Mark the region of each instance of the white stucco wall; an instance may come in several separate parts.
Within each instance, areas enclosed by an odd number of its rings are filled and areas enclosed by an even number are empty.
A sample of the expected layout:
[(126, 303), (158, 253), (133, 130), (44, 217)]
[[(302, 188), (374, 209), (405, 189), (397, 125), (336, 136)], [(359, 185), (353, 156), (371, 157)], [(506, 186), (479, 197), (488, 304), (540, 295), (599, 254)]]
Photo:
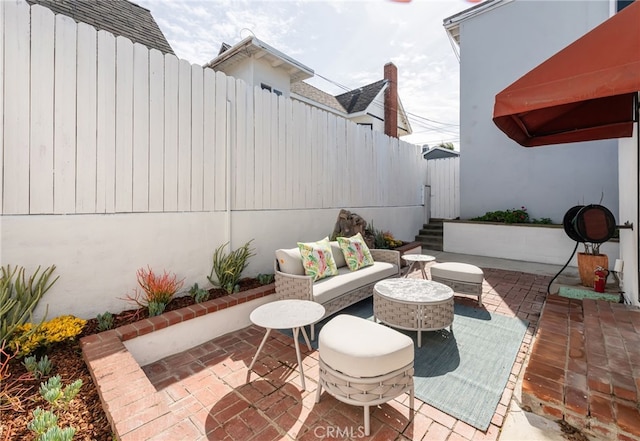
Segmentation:
[(639, 196), (637, 192), (637, 185), (639, 177), (638, 171), (638, 124), (635, 125), (633, 138), (624, 138), (619, 140), (619, 148), (620, 216), (620, 223), (628, 222), (633, 223), (634, 230), (624, 229), (620, 231), (620, 258), (624, 261), (623, 282), (623, 288), (626, 298), (634, 304), (640, 306), (639, 294), (638, 265), (638, 249), (640, 245), (638, 241), (638, 230), (639, 226), (637, 212)]
[(460, 23), (461, 45), (460, 90), (461, 152), (460, 175), (460, 213), (462, 220), (477, 216), (489, 211), (526, 207), (533, 218), (549, 217), (555, 222), (560, 223), (565, 212), (572, 206), (598, 203), (604, 193), (602, 204), (609, 208), (618, 220), (618, 156), (617, 141), (613, 140), (530, 148), (524, 148), (511, 140), (494, 125), (492, 118), (495, 95), (530, 70), (596, 26), (609, 17), (610, 5), (608, 1), (536, 1), (516, 0), (470, 18)]
[[(201, 286), (209, 286), (206, 276), (210, 274), (213, 254), (216, 248), (231, 239), (231, 247), (235, 250), (251, 239), (257, 256), (251, 258), (243, 276), (254, 276), (260, 273), (273, 273), (273, 256), (276, 248), (295, 247), (297, 241), (315, 241), (331, 235), (340, 209), (309, 210), (233, 211), (230, 216), (230, 237), (225, 212), (141, 213), (103, 215), (55, 215), (1, 216), (0, 221), (1, 264), (22, 265), (31, 275), (39, 265), (43, 268), (56, 264), (54, 275), (61, 276), (49, 292), (44, 296), (35, 312), (36, 319), (42, 317), (48, 304), (48, 318), (69, 313), (82, 318), (92, 318), (105, 311), (116, 312), (132, 308), (122, 299), (136, 288), (136, 270), (149, 265), (155, 272), (170, 271), (185, 279), (182, 291), (186, 291), (196, 282)], [(379, 229), (391, 231), (397, 238), (409, 241), (413, 239), (424, 222), (422, 205), (384, 208), (357, 208), (352, 210)]]

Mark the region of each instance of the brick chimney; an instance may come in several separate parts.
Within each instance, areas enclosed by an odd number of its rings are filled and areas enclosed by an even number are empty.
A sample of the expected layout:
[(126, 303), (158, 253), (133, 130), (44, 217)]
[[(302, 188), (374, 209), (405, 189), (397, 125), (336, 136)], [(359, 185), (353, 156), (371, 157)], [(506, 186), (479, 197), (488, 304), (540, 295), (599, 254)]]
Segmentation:
[(397, 67), (391, 62), (384, 65), (384, 77), (389, 83), (387, 88), (385, 91), (384, 110), (385, 130), (385, 134), (391, 137), (398, 138), (398, 123), (397, 119), (398, 111), (398, 96), (397, 87), (398, 83), (397, 78)]

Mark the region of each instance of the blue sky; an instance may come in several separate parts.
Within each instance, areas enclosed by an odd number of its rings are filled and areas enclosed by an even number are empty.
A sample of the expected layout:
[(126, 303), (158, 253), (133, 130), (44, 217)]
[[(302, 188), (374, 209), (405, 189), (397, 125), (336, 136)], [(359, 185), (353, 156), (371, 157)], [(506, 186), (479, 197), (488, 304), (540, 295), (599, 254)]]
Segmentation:
[(406, 4), (389, 0), (338, 1), (206, 0), (136, 0), (138, 4), (150, 10), (178, 56), (193, 63), (204, 64), (216, 56), (222, 41), (232, 45), (251, 34), (314, 70), (317, 77), (306, 81), (321, 89), (336, 94), (383, 79), (383, 65), (390, 61), (398, 67), (400, 97), (405, 109), (409, 113), (414, 135), (402, 138), (412, 143), (436, 145), (441, 142), (452, 142), (459, 147), (459, 64), (442, 24), (444, 19), (474, 5), (466, 0), (414, 0)]

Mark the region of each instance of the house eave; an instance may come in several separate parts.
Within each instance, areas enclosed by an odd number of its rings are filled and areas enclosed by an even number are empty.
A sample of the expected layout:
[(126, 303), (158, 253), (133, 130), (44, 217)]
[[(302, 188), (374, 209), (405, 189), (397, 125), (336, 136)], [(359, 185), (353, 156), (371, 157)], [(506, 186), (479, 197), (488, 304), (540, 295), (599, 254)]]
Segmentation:
[(512, 2), (513, 0), (487, 0), (485, 1), (444, 19), (443, 21), (443, 25), (447, 33), (452, 40), (456, 42), (459, 47), (460, 43), (460, 25), (462, 22), (496, 8)]
[(291, 58), (283, 53), (254, 37), (251, 36), (246, 38), (209, 62), (206, 66), (216, 70), (225, 70), (249, 58), (259, 59), (263, 59), (269, 63), (273, 68), (284, 69), (290, 77), (290, 82), (292, 83), (310, 78), (314, 76), (314, 71), (308, 67)]

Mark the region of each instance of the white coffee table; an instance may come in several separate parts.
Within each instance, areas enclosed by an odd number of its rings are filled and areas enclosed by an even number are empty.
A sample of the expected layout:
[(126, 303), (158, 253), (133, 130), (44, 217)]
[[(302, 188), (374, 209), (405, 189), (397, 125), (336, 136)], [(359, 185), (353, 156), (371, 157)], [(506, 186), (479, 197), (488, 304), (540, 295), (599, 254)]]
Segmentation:
[(454, 293), (451, 288), (443, 284), (427, 280), (407, 278), (399, 278), (395, 279), (386, 279), (375, 284), (373, 294), (374, 320), (378, 320), (391, 326), (403, 329), (417, 331), (418, 347), (421, 347), (421, 335), (422, 331), (438, 330), (450, 327), (451, 332), (454, 315)]
[(250, 315), (251, 322), (258, 326), (266, 328), (266, 332), (249, 367), (249, 371), (253, 368), (254, 364), (264, 345), (272, 329), (292, 329), (295, 349), (300, 372), (302, 389), (306, 389), (302, 362), (298, 339), (300, 329), (310, 351), (312, 350), (310, 342), (305, 330), (304, 326), (313, 324), (320, 320), (325, 314), (325, 308), (318, 303), (305, 300), (288, 299), (271, 302), (257, 307)]
[(419, 266), (424, 279), (427, 280), (427, 276), (425, 270), (426, 263), (433, 261), (436, 259), (435, 257), (430, 255), (416, 254), (405, 254), (400, 257), (404, 260), (411, 263), (410, 264), (404, 277), (408, 277), (409, 274), (415, 266)]

